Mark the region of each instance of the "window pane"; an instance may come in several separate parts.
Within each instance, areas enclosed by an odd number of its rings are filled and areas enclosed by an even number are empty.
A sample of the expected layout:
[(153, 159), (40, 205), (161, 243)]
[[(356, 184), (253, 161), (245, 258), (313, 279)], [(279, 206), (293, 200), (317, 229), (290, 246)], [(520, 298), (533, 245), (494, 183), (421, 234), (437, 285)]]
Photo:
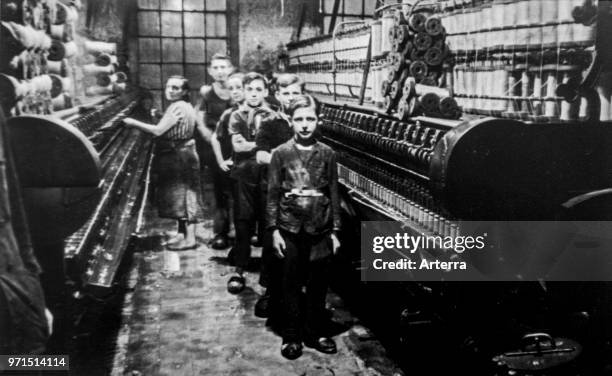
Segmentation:
[(163, 111), (163, 106), (162, 108), (163, 102), (162, 98), (163, 92), (159, 90), (151, 90), (151, 92), (153, 96), (154, 104), (154, 108), (156, 108), (161, 111)]
[(375, 3), (377, 2), (370, 0), (365, 0), (364, 6), (365, 8), (365, 15), (371, 17), (373, 16), (375, 8)]
[(191, 63), (199, 63), (204, 64), (206, 63), (205, 46), (205, 41), (202, 39), (186, 39), (185, 42), (185, 54), (186, 56), (185, 61)]
[(227, 52), (227, 45), (226, 40), (214, 39), (208, 39), (206, 43), (206, 49), (207, 59), (208, 59), (216, 53), (221, 53), (226, 54)]
[(199, 11), (203, 11), (205, 8), (205, 0), (184, 0), (184, 10), (188, 11), (192, 11), (194, 10)]
[(222, 11), (226, 10), (226, 0), (206, 0), (206, 10), (209, 11)]
[(154, 89), (160, 89), (163, 87), (160, 79), (161, 77), (161, 73), (160, 66), (156, 64), (140, 64), (139, 77), (140, 85), (145, 88)]
[(139, 35), (144, 36), (159, 36), (160, 32), (159, 16), (159, 12), (145, 11), (138, 11), (138, 25)]
[(183, 63), (183, 43), (182, 39), (168, 38), (162, 38), (162, 54), (164, 62), (174, 62)]
[(202, 64), (187, 64), (185, 67), (185, 75), (189, 82), (190, 87), (195, 90), (199, 90), (201, 86), (206, 84), (206, 77), (207, 75), (206, 66), (203, 62)]
[(161, 9), (166, 10), (175, 10), (179, 11), (182, 10), (182, 0), (162, 0), (161, 5)]
[(169, 77), (175, 75), (183, 75), (183, 68), (182, 64), (163, 64), (162, 67), (162, 82), (165, 84)]
[(182, 18), (180, 13), (166, 12), (161, 12), (162, 26), (162, 35), (168, 37), (182, 37)]
[(361, 15), (362, 11), (362, 1), (360, 0), (353, 0), (351, 1), (344, 1), (344, 12), (345, 14), (356, 15)]
[(327, 33), (329, 29), (329, 26), (331, 21), (331, 17), (329, 16), (324, 16), (324, 33)]
[(206, 14), (206, 37), (224, 37), (226, 34), (226, 19), (224, 14)]
[(331, 14), (333, 10), (334, 0), (324, 0), (324, 2), (323, 9), (324, 13)]
[(194, 37), (205, 37), (205, 26), (204, 13), (199, 13), (193, 12), (195, 13), (184, 13), (184, 22), (185, 36)]
[(138, 7), (142, 9), (159, 9), (159, 0), (138, 0)]
[(139, 57), (141, 62), (160, 62), (161, 51), (160, 50), (160, 38), (140, 38), (138, 42), (139, 46)]

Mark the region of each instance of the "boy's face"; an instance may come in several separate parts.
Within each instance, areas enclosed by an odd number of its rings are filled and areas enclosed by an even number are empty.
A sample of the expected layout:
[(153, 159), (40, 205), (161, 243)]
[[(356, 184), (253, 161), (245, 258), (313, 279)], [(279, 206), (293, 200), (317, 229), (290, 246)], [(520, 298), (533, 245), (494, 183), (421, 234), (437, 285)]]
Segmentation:
[(248, 105), (252, 107), (257, 107), (262, 105), (264, 98), (268, 95), (268, 91), (265, 87), (264, 81), (257, 79), (245, 85), (244, 90), (245, 100)]
[(276, 94), (276, 98), (281, 104), (283, 109), (288, 108), (292, 100), (293, 100), (298, 96), (302, 94), (302, 89), (300, 84), (296, 83), (285, 87), (279, 87), (279, 88)]
[(316, 129), (317, 125), (318, 118), (315, 112), (315, 108), (309, 107), (307, 108), (300, 108), (296, 109), (293, 115), (292, 119), (292, 123), (293, 129), (297, 137), (302, 140), (308, 140), (312, 138)]
[(216, 59), (211, 61), (208, 71), (209, 75), (217, 82), (226, 82), (228, 75), (232, 73), (233, 67), (228, 60), (220, 59)]
[(244, 93), (242, 81), (240, 78), (234, 77), (235, 78), (230, 78), (227, 82), (228, 89), (230, 92), (230, 96), (233, 102), (236, 103), (240, 103), (244, 101)]

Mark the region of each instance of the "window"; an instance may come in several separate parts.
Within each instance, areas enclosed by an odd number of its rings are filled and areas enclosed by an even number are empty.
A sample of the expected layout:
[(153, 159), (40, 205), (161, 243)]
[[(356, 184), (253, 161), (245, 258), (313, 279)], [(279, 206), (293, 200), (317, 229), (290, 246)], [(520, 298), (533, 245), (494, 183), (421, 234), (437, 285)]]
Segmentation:
[(227, 0), (138, 0), (138, 54), (139, 64), (138, 75), (140, 86), (152, 90), (158, 104), (163, 104), (163, 90), (166, 79), (170, 76), (177, 74), (184, 75), (189, 81), (193, 92), (197, 92), (202, 85), (210, 82), (206, 69), (210, 57), (217, 52), (227, 53), (228, 48), (227, 13)]

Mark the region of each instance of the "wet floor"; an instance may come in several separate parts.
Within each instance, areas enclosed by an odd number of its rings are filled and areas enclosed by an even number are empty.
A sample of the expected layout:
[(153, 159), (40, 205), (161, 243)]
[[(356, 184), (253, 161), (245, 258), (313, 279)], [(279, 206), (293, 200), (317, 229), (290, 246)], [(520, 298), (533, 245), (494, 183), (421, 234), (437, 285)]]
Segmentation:
[[(216, 375), (267, 375), (340, 375), (404, 375), (387, 356), (384, 349), (369, 330), (345, 308), (341, 298), (330, 291), (327, 300), (336, 334), (337, 354), (327, 355), (305, 347), (303, 357), (290, 362), (280, 355), (281, 338), (266, 325), (266, 320), (254, 316), (253, 307), (261, 293), (256, 268), (246, 274), (247, 286), (243, 292), (237, 295), (229, 294), (226, 289), (226, 282), (232, 269), (226, 262), (227, 250), (213, 250), (206, 245), (212, 236), (210, 220), (198, 226), (197, 234), (201, 245), (195, 250), (176, 252), (166, 250), (157, 240), (135, 254), (129, 277), (129, 291), (126, 297), (112, 375)], [(150, 238), (163, 238), (163, 234), (172, 228), (172, 222), (156, 220), (152, 213), (147, 231)], [(255, 265), (259, 258), (259, 249), (255, 249), (254, 256)]]

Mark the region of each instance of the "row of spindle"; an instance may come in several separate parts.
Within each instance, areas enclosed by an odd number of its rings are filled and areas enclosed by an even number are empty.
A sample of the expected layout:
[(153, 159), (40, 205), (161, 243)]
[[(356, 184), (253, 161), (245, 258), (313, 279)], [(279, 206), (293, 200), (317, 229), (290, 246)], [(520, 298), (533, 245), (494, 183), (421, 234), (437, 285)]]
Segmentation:
[[(431, 208), (432, 200), (428, 198), (422, 198), (424, 190), (416, 184), (410, 184), (406, 180), (395, 177), (381, 169), (371, 169), (365, 161), (357, 159), (352, 156), (342, 158), (338, 166), (338, 176), (341, 183), (374, 201), (387, 213), (393, 215), (399, 220), (409, 220), (412, 224), (417, 224), (430, 233), (443, 236), (458, 236), (458, 225), (441, 215)], [(389, 184), (380, 183), (386, 180)]]
[(450, 3), (442, 4), (440, 17), (449, 35), (448, 41), (454, 51), (499, 48), (503, 46), (519, 49), (533, 46), (556, 47), (583, 46), (592, 44), (594, 37), (594, 29), (592, 25), (592, 17), (588, 17), (589, 12), (594, 15), (594, 7), (583, 10), (584, 0), (493, 0), (476, 2)]
[(74, 31), (81, 5), (79, 1), (64, 3), (56, 0), (36, 1), (22, 1), (15, 0), (3, 2), (0, 26), (3, 42), (3, 52), (0, 57), (0, 85), (3, 92), (2, 107), (14, 115), (25, 113), (45, 114), (71, 106), (75, 91), (74, 73), (69, 64), (70, 59), (77, 54)]
[[(392, 7), (383, 12), (378, 19), (370, 23), (371, 56), (364, 101), (378, 105), (402, 119), (421, 114), (451, 118), (457, 118), (463, 112), (507, 117), (531, 121), (579, 121), (587, 115), (586, 99), (565, 100), (556, 92), (560, 85), (580, 81), (591, 60), (591, 49), (594, 44), (596, 3), (574, 0), (561, 1), (551, 0), (453, 0), (425, 3), (417, 8), (407, 7), (402, 11)], [(344, 72), (342, 67), (334, 72), (300, 70), (299, 74), (304, 78), (310, 90), (353, 98), (363, 79), (359, 70)], [(612, 85), (601, 75), (597, 88), (602, 103), (601, 120), (612, 120)], [(319, 38), (308, 45), (309, 51), (324, 51), (333, 41)], [(295, 50), (290, 49), (294, 64), (303, 60)], [(419, 90), (406, 91), (407, 86), (415, 87), (419, 85)], [(365, 54), (348, 58), (361, 61)], [(405, 80), (410, 77), (414, 79), (408, 86)]]
[(336, 61), (349, 60), (359, 60), (364, 59), (367, 51), (370, 36), (368, 32), (369, 28), (361, 26), (361, 27), (349, 29), (337, 35), (335, 44), (332, 35), (321, 38), (317, 38), (315, 42), (299, 45), (291, 49), (289, 54), (290, 64), (294, 65), (299, 64), (327, 62), (334, 61), (334, 49)]

